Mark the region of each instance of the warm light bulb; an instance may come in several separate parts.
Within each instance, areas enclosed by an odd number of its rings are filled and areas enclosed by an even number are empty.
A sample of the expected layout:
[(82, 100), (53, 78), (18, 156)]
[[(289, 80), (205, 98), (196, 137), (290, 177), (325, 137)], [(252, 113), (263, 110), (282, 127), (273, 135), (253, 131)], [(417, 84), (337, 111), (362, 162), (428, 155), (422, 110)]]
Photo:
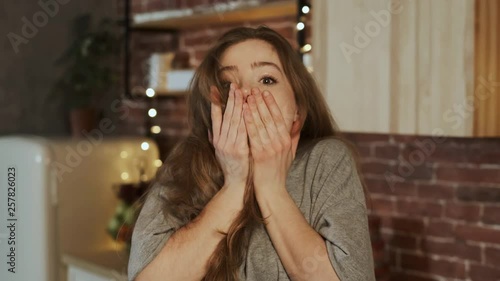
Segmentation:
[(127, 158), (128, 154), (127, 151), (121, 151), (120, 156), (122, 158)]
[(302, 47), (302, 52), (305, 53), (311, 51), (312, 47), (310, 44), (307, 44)]
[(141, 145), (141, 149), (145, 151), (149, 149), (149, 144), (147, 142), (143, 142)]
[(129, 178), (129, 174), (127, 172), (123, 172), (121, 175), (121, 179), (123, 180), (127, 180)]
[(151, 128), (151, 132), (155, 134), (157, 134), (161, 132), (161, 130), (160, 126), (154, 125), (156, 126), (152, 126)]
[(154, 163), (155, 167), (161, 167), (162, 163), (163, 162), (159, 159), (155, 159), (157, 160), (154, 160)]
[(307, 14), (309, 13), (310, 9), (308, 6), (303, 6), (302, 9), (302, 13)]
[(297, 30), (303, 30), (305, 28), (305, 24), (302, 22), (298, 22), (296, 28), (297, 26)]
[(146, 91), (146, 95), (151, 98), (155, 96), (155, 92), (154, 89), (150, 88), (149, 87)]
[(157, 113), (156, 109), (152, 108), (150, 109), (149, 109), (148, 114), (150, 117), (154, 117), (158, 114)]

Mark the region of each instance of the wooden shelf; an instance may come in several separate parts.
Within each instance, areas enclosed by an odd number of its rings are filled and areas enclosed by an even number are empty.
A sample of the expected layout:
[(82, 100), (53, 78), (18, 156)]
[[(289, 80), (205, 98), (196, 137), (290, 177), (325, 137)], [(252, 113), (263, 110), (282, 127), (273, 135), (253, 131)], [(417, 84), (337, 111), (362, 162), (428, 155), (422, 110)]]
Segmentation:
[[(155, 95), (153, 99), (157, 98), (161, 98), (178, 97), (187, 96), (189, 92), (187, 91), (168, 91), (161, 89), (155, 89)], [(137, 91), (132, 91), (132, 95), (135, 97), (141, 98), (148, 99), (148, 98), (144, 92), (145, 91), (139, 91), (135, 90)]]
[(137, 29), (156, 29), (160, 30), (165, 29), (184, 29), (209, 25), (215, 25), (267, 19), (284, 16), (295, 16), (297, 13), (297, 3), (293, 0), (284, 0), (282, 1), (261, 4), (257, 1), (247, 1), (238, 3), (234, 2), (223, 4), (217, 4), (208, 8), (168, 10), (164, 11), (137, 14), (133, 16), (132, 28)]
[(164, 90), (155, 90), (155, 97), (157, 98), (174, 97), (186, 96), (188, 95), (188, 91), (182, 91), (168, 92)]

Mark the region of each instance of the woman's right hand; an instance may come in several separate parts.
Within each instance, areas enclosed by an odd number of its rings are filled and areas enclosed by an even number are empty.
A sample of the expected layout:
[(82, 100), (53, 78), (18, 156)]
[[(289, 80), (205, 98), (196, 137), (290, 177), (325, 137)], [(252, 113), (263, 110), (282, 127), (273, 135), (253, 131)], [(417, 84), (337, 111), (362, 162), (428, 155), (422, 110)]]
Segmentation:
[[(236, 185), (245, 186), (247, 180), (249, 167), (249, 150), (247, 132), (243, 116), (243, 104), (244, 102), (242, 90), (236, 88), (235, 84), (231, 83), (224, 115), (222, 117), (222, 110), (220, 104), (211, 104), (212, 132), (208, 132), (210, 140), (215, 149), (216, 157), (220, 164), (224, 174), (224, 186), (230, 186)], [(218, 96), (216, 87), (211, 87), (211, 95)]]

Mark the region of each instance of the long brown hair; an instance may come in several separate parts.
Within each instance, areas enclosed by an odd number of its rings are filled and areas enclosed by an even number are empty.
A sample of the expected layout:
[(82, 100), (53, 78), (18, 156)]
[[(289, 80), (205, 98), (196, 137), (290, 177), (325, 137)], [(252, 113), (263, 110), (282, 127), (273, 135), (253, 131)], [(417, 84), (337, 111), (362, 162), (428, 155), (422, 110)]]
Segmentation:
[[(215, 155), (215, 151), (208, 138), (208, 131), (212, 129), (210, 102), (219, 103), (223, 109), (229, 95), (218, 78), (219, 61), (223, 53), (231, 46), (249, 39), (263, 40), (273, 46), (279, 57), (285, 74), (293, 90), (297, 105), (302, 126), (300, 133), (299, 148), (312, 141), (327, 137), (338, 137), (338, 131), (325, 101), (314, 80), (303, 64), (299, 56), (286, 39), (271, 29), (262, 26), (257, 28), (240, 27), (230, 30), (220, 37), (197, 69), (191, 84), (188, 100), (188, 119), (190, 131), (187, 137), (176, 145), (157, 174), (156, 180), (163, 186), (161, 196), (164, 201), (164, 214), (174, 226), (180, 227), (188, 223), (198, 215), (209, 201), (220, 189), (224, 182), (224, 176)], [(205, 281), (228, 281), (238, 280), (239, 269), (245, 258), (251, 232), (262, 220), (253, 190), (253, 183), (249, 180), (246, 187), (244, 208), (229, 228), (226, 238), (221, 240), (209, 261)], [(210, 86), (216, 86), (219, 90), (220, 96), (216, 97), (210, 95)]]

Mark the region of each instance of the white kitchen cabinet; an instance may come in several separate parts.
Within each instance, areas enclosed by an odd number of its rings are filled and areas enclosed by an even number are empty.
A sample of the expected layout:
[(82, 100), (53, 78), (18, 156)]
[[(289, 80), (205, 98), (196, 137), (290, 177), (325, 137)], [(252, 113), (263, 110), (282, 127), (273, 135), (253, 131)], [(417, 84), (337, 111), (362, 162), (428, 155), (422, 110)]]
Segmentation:
[(113, 278), (111, 278), (97, 274), (86, 270), (75, 266), (69, 266), (68, 271), (68, 281), (117, 281), (117, 279)]
[[(90, 257), (77, 257), (69, 255), (64, 255), (62, 261), (67, 267), (67, 281), (127, 281), (127, 277), (123, 267), (118, 267), (111, 264), (105, 265), (101, 262), (99, 262), (99, 259), (94, 260)], [(108, 255), (106, 256), (113, 257), (112, 255)]]
[(467, 137), (472, 136), (491, 137), (500, 136), (500, 57), (498, 53), (500, 46), (500, 0), (315, 0), (313, 21), (312, 48), (314, 74), (323, 92), (333, 114), (342, 130), (356, 132), (454, 136)]

